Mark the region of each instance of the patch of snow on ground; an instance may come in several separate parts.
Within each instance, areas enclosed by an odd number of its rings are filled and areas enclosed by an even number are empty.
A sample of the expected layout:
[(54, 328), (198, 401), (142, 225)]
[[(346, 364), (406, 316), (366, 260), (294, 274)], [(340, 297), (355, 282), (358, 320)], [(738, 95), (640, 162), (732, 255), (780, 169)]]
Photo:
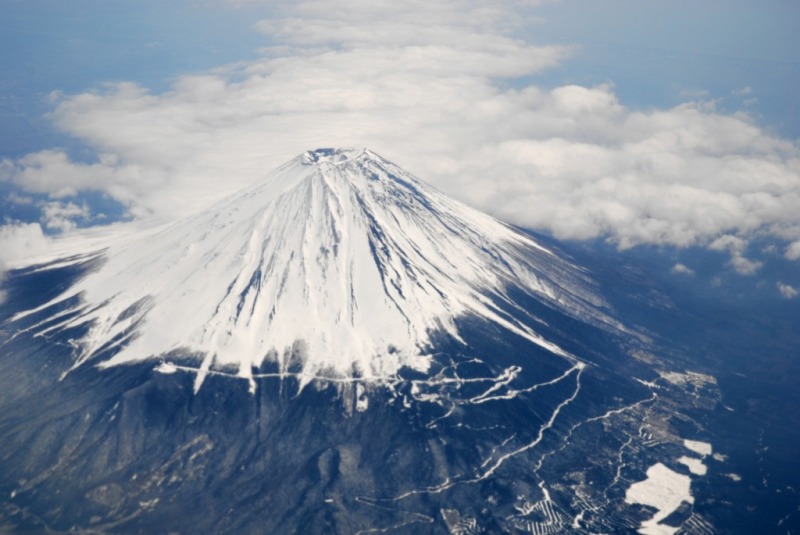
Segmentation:
[(706, 475), (707, 471), (706, 465), (700, 460), (693, 457), (683, 456), (678, 459), (679, 463), (683, 464), (688, 467), (691, 473), (697, 475), (701, 476)]
[(625, 501), (631, 504), (636, 503), (653, 507), (657, 509), (656, 515), (642, 523), (638, 532), (645, 535), (670, 535), (675, 533), (679, 528), (665, 525), (659, 523), (679, 507), (684, 502), (693, 503), (693, 498), (690, 490), (691, 478), (673, 471), (660, 462), (647, 469), (647, 479), (633, 484), (626, 490)]
[(707, 456), (712, 454), (713, 450), (711, 444), (705, 442), (692, 440), (684, 439), (683, 443), (686, 448), (690, 450), (703, 456)]

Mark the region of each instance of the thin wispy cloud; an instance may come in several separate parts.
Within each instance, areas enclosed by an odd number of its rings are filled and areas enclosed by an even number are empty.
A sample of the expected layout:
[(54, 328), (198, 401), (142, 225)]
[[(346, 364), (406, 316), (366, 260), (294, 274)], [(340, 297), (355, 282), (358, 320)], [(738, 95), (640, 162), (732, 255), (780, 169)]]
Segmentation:
[(570, 60), (572, 48), (531, 41), (539, 22), (534, 4), (483, 2), (406, 3), (340, 1), (273, 4), (274, 17), (255, 23), (266, 39), (261, 59), (177, 79), (168, 91), (159, 94), (133, 83), (117, 83), (83, 94), (57, 96), (53, 117), (59, 128), (97, 150), (96, 163), (75, 162), (56, 148), (2, 163), (1, 175), (27, 191), (63, 198), (84, 190), (102, 191), (126, 205), (132, 216), (162, 221), (189, 214), (253, 182), (298, 153), (318, 146), (367, 146), (407, 168), (445, 192), (512, 223), (548, 231), (561, 238), (581, 239), (605, 237), (622, 247), (649, 244), (710, 247), (730, 253), (732, 266), (742, 274), (757, 272), (759, 264), (746, 257), (750, 238), (768, 236), (786, 243), (786, 258), (795, 258), (800, 236), (800, 146), (760, 127), (749, 115), (721, 113), (711, 101), (693, 101), (668, 109), (634, 110), (618, 100), (613, 85), (543, 87), (536, 84), (536, 75)]

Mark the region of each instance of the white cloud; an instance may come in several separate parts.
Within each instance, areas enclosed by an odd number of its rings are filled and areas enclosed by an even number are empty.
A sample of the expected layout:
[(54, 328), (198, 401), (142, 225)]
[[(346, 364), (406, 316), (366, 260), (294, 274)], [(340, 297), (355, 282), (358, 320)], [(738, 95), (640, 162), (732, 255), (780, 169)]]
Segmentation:
[(63, 232), (73, 230), (77, 227), (76, 219), (80, 219), (87, 220), (90, 216), (90, 212), (87, 203), (79, 206), (72, 202), (65, 203), (57, 201), (44, 203), (42, 207), (42, 219), (47, 229)]
[(27, 205), (31, 205), (34, 203), (34, 199), (28, 196), (21, 195), (16, 192), (12, 192), (7, 195), (7, 200), (14, 204), (23, 206)]
[(8, 223), (10, 224), (0, 225), (0, 264), (4, 265), (13, 264), (17, 261), (27, 257), (38, 255), (47, 249), (48, 245), (48, 240), (42, 231), (41, 226), (37, 223)]
[(728, 251), (731, 257), (729, 262), (736, 272), (742, 275), (753, 275), (762, 267), (763, 262), (751, 260), (743, 256), (748, 246), (747, 241), (737, 236), (729, 235), (724, 235), (708, 245), (711, 250)]
[(681, 263), (676, 263), (670, 271), (674, 274), (688, 275), (690, 276), (695, 274), (695, 271)]
[[(444, 191), (512, 223), (548, 230), (561, 238), (607, 237), (624, 248), (646, 243), (685, 246), (700, 245), (730, 252), (732, 265), (739, 273), (755, 273), (760, 264), (744, 257), (749, 237), (767, 235), (800, 244), (800, 147), (759, 127), (747, 114), (721, 114), (709, 102), (691, 102), (666, 110), (635, 110), (620, 103), (610, 85), (587, 87), (571, 85), (546, 89), (522, 81), (569, 58), (569, 48), (535, 45), (521, 37), (536, 14), (513, 2), (385, 2), (342, 0), (334, 2), (271, 3), (280, 15), (257, 24), (271, 42), (261, 59), (177, 80), (169, 91), (158, 95), (132, 83), (113, 84), (95, 92), (57, 97), (54, 118), (60, 128), (94, 147), (100, 156), (95, 164), (73, 162), (62, 151), (43, 151), (3, 165), (0, 173), (29, 191), (64, 197), (85, 189), (102, 190), (131, 208), (132, 215), (167, 219), (188, 214), (254, 181), (299, 152), (321, 146), (367, 146), (406, 167)], [(791, 245), (786, 256), (800, 258), (800, 246)]]
[(796, 297), (800, 294), (797, 289), (792, 286), (779, 281), (776, 284), (777, 287), (781, 296), (787, 299), (792, 299)]
[(0, 226), (0, 304), (6, 300), (6, 292), (1, 288), (6, 276), (6, 269), (19, 261), (42, 253), (49, 249), (49, 243), (38, 223), (11, 223)]
[(796, 260), (800, 259), (800, 239), (791, 243), (787, 248), (785, 253), (785, 257), (790, 260)]

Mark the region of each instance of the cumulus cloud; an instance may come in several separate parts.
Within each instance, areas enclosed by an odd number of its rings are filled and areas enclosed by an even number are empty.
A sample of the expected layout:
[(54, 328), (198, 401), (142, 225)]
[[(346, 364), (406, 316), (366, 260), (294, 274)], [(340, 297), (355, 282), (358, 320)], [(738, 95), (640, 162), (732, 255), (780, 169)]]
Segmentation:
[(3, 265), (13, 264), (22, 259), (40, 254), (48, 248), (48, 240), (45, 236), (39, 223), (9, 223), (4, 225), (0, 225), (0, 263)]
[(2, 164), (0, 175), (30, 191), (63, 198), (85, 189), (103, 191), (128, 206), (133, 216), (166, 219), (188, 214), (256, 180), (301, 151), (321, 146), (368, 146), (455, 197), (513, 223), (544, 230), (566, 239), (606, 237), (624, 248), (646, 243), (684, 247), (699, 245), (730, 253), (732, 266), (742, 274), (755, 273), (761, 265), (745, 257), (750, 237), (769, 235), (791, 243), (785, 256), (800, 259), (800, 148), (795, 142), (780, 138), (758, 126), (749, 115), (720, 113), (710, 102), (692, 101), (670, 109), (640, 110), (624, 106), (610, 85), (543, 88), (531, 83), (537, 73), (569, 60), (570, 48), (534, 44), (524, 38), (539, 21), (518, 2), (388, 2), (349, 0), (321, 3), (313, 0), (275, 5), (276, 17), (257, 23), (269, 44), (261, 59), (179, 79), (161, 95), (132, 83), (115, 83), (93, 92), (59, 97), (52, 117), (61, 129), (97, 149), (96, 163), (75, 162), (59, 150), (44, 151)]
[(690, 276), (695, 274), (695, 271), (681, 263), (676, 263), (670, 271), (674, 274), (688, 275)]
[(791, 243), (787, 248), (785, 253), (785, 257), (790, 260), (796, 260), (800, 259), (800, 239)]
[(783, 298), (788, 299), (792, 299), (798, 296), (800, 293), (797, 289), (792, 286), (779, 281), (776, 284), (779, 292)]
[(50, 230), (62, 232), (74, 230), (78, 226), (76, 220), (87, 220), (90, 216), (89, 206), (85, 203), (80, 206), (72, 202), (65, 203), (57, 201), (52, 202), (47, 202), (42, 205), (42, 218), (46, 228)]
[(710, 243), (709, 248), (713, 250), (726, 251), (730, 252), (730, 263), (736, 272), (742, 275), (753, 275), (762, 267), (763, 263), (759, 261), (750, 260), (744, 256), (748, 246), (747, 241), (740, 237), (731, 235), (725, 235)]
[(38, 223), (11, 223), (0, 226), (0, 305), (4, 302), (7, 296), (2, 287), (6, 277), (6, 270), (19, 262), (48, 250), (49, 243)]

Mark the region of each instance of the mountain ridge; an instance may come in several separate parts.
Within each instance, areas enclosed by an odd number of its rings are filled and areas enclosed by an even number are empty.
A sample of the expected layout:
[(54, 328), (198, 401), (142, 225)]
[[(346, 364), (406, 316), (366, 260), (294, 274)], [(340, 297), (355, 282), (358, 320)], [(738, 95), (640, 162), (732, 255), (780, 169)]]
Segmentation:
[(536, 333), (537, 318), (515, 308), (505, 290), (513, 285), (567, 312), (600, 323), (612, 324), (604, 303), (582, 271), (512, 227), (449, 198), (367, 149), (319, 149), (305, 152), (268, 175), (265, 180), (185, 220), (110, 247), (103, 255), (104, 263), (63, 294), (36, 309), (18, 314), (16, 319), (76, 297), (81, 304), (44, 325), (34, 326), (44, 333), (88, 324), (89, 330), (76, 344), (76, 365), (98, 360), (104, 366), (155, 358), (179, 352), (201, 360), (194, 387), (197, 391), (209, 371), (236, 368), (235, 375), (251, 382), (265, 361), (276, 362), (282, 374), (301, 361), (301, 386), (318, 377), (358, 377), (379, 381), (388, 379), (404, 367), (424, 372), (428, 367), (432, 333), (440, 332), (460, 341), (456, 318), (474, 314), (533, 342), (562, 358), (577, 359)]
[(715, 377), (704, 363), (717, 340), (704, 331), (718, 320), (685, 313), (633, 265), (620, 265), (617, 255), (604, 260), (568, 243), (546, 242), (460, 204), (370, 151), (323, 149), (302, 154), (255, 185), (190, 218), (113, 241), (101, 250), (80, 246), (48, 263), (10, 271), (3, 288), (10, 298), (0, 305), (0, 436), (4, 437), (0, 465), (0, 531), (107, 533), (197, 532), (202, 533), (550, 533), (715, 532), (715, 525), (728, 526), (730, 474), (748, 475), (753, 463), (724, 464), (732, 446), (714, 433), (710, 419), (724, 417), (736, 430), (746, 402), (729, 406)]

